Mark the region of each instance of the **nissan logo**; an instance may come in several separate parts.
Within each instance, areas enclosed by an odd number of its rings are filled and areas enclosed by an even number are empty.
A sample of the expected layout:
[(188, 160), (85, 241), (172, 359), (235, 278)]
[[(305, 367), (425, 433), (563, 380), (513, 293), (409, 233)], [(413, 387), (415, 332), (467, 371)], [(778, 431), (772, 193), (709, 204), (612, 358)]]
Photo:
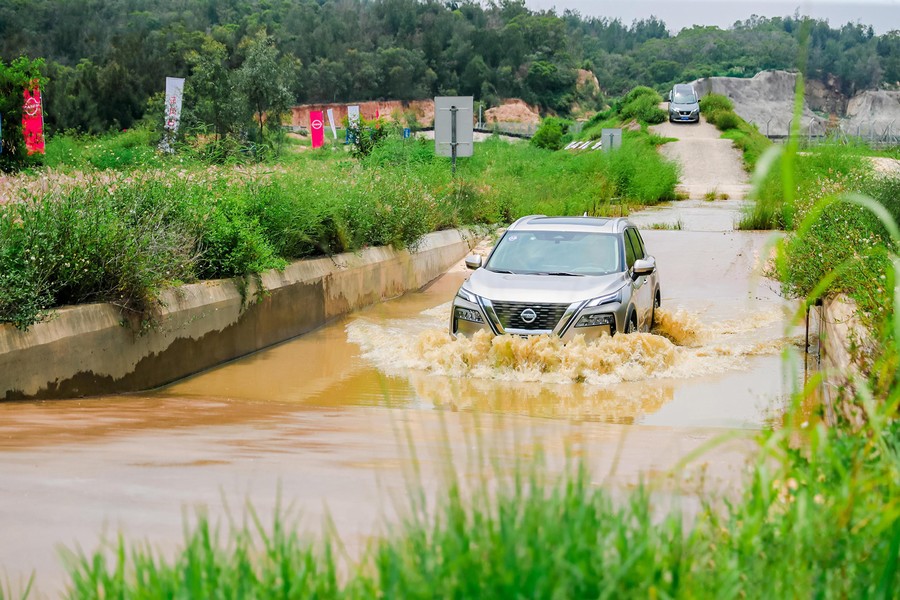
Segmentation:
[(319, 130), (323, 128), (323, 122), (320, 120), (316, 119), (311, 122), (311, 128), (315, 130)]
[(523, 322), (530, 324), (534, 322), (537, 318), (537, 314), (532, 308), (528, 308), (523, 310), (520, 316)]

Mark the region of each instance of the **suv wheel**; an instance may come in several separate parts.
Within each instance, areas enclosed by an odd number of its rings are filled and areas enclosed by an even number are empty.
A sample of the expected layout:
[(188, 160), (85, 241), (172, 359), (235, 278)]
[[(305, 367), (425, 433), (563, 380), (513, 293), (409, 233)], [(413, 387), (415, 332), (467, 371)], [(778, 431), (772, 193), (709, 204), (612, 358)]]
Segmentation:
[(660, 296), (658, 291), (654, 298), (651, 315), (650, 326), (650, 330), (652, 331), (656, 324), (655, 315), (656, 311), (660, 306)]
[(636, 316), (634, 312), (632, 312), (629, 317), (626, 326), (624, 333), (629, 334), (635, 332), (637, 329)]

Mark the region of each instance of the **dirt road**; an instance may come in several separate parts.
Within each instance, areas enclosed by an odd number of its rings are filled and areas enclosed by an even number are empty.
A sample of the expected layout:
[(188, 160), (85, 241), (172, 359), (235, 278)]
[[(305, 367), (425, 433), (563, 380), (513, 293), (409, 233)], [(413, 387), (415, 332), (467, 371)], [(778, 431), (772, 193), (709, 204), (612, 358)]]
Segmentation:
[(740, 150), (734, 148), (731, 141), (720, 137), (721, 132), (702, 118), (699, 124), (677, 123), (665, 123), (651, 127), (652, 131), (664, 137), (677, 138), (677, 141), (667, 143), (660, 148), (661, 154), (682, 166), (679, 190), (688, 194), (690, 199), (703, 199), (706, 194), (714, 191), (718, 194), (727, 194), (729, 199), (743, 199), (749, 190), (749, 177), (743, 167)]

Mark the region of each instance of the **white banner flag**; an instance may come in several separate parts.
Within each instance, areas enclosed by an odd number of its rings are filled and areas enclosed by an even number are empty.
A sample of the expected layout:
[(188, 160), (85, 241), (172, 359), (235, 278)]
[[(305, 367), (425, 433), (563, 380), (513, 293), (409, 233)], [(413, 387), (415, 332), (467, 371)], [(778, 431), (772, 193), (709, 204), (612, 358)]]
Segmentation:
[(174, 78), (166, 77), (166, 113), (165, 128), (172, 131), (173, 133), (177, 131), (182, 105), (182, 101), (184, 82), (184, 78)]
[(334, 139), (337, 139), (337, 133), (334, 118), (334, 112), (332, 108), (327, 109), (327, 114), (330, 126), (333, 133)]
[(358, 125), (360, 120), (360, 107), (357, 105), (352, 105), (347, 107), (348, 113), (348, 121), (351, 126)]
[(164, 126), (165, 134), (160, 144), (161, 149), (167, 152), (174, 152), (173, 141), (178, 128), (182, 106), (182, 102), (184, 83), (184, 78), (176, 78), (166, 77), (165, 116), (165, 124)]

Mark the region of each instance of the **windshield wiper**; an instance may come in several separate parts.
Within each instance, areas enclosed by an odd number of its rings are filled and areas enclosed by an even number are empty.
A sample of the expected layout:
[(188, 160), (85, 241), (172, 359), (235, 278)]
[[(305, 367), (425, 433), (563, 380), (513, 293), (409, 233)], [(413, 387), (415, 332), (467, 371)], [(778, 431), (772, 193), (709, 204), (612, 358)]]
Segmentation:
[(542, 273), (535, 273), (539, 275), (552, 276), (564, 276), (581, 277), (585, 276), (583, 274), (568, 272), (540, 272)]
[(516, 274), (515, 272), (508, 270), (490, 268), (488, 270), (492, 272), (503, 274)]

